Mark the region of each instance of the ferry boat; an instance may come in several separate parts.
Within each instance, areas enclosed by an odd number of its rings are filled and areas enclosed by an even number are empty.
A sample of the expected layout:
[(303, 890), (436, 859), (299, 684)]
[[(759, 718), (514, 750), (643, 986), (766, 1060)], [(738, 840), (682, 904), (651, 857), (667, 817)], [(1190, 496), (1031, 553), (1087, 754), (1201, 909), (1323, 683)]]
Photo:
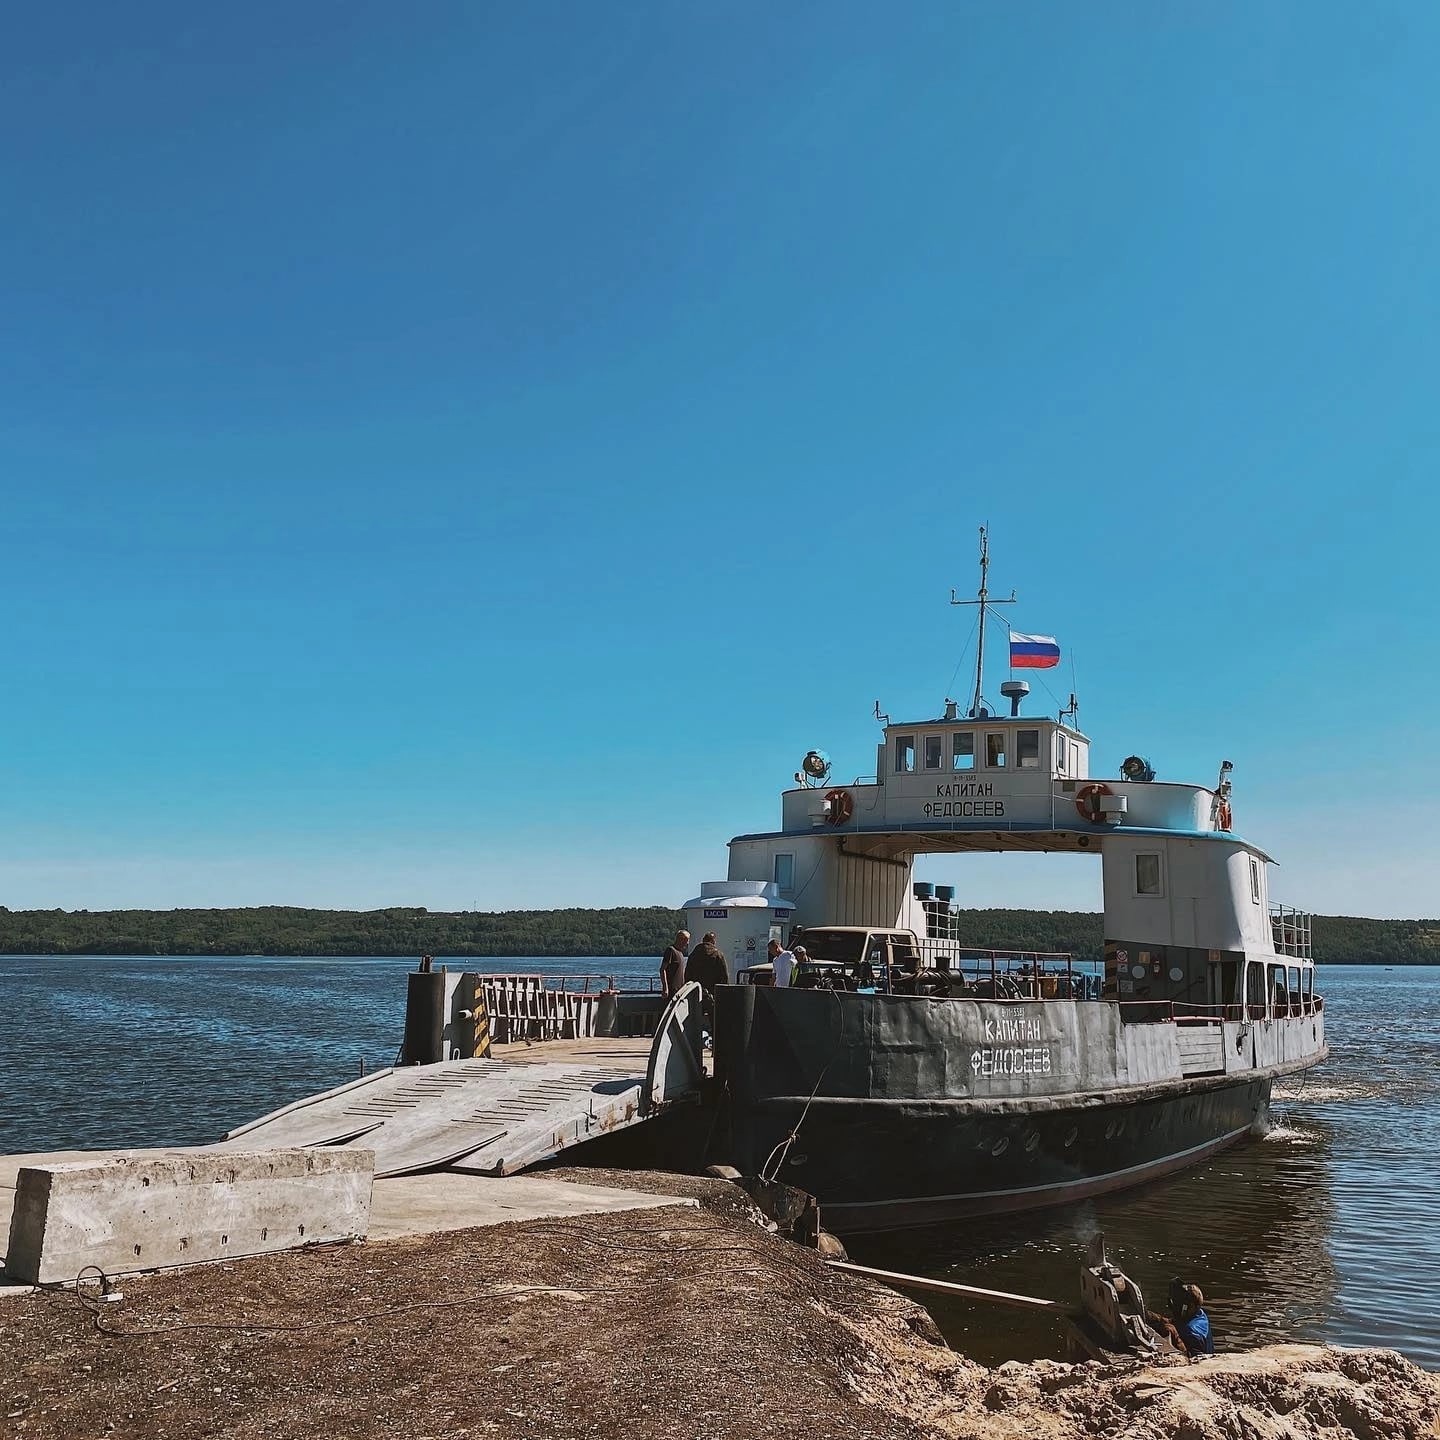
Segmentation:
[[(999, 687), (1011, 711), (997, 714), (984, 697), (985, 625), (997, 601), (988, 596), (989, 544), (982, 529), (978, 597), (978, 627), (974, 698), (964, 715), (953, 701), (933, 715), (897, 722), (882, 714), (875, 774), (839, 784), (824, 753), (812, 750), (781, 797), (779, 828), (732, 838), (727, 879), (705, 883), (685, 908), (693, 936), (713, 931), (743, 983), (716, 988), (712, 1023), (715, 1076), (728, 1106), (728, 1159), (742, 1171), (785, 1181), (818, 1197), (828, 1227), (849, 1234), (1069, 1203), (1151, 1180), (1197, 1162), (1264, 1126), (1273, 1081), (1325, 1058), (1324, 1000), (1316, 993), (1309, 915), (1270, 901), (1271, 855), (1236, 830), (1229, 761), (1210, 785), (1162, 780), (1142, 756), (1127, 757), (1112, 776), (1091, 768), (1091, 741), (1078, 727), (1075, 699), (1055, 716), (1024, 713), (1030, 686), (1013, 678)], [(951, 890), (915, 881), (916, 857), (999, 852), (1099, 855), (1104, 895), (1103, 975), (1089, 981), (1069, 957), (969, 948)], [(776, 986), (764, 955), (770, 940), (807, 945), (811, 957), (788, 985)], [(1020, 658), (1050, 658), (1049, 637), (1022, 637)]]

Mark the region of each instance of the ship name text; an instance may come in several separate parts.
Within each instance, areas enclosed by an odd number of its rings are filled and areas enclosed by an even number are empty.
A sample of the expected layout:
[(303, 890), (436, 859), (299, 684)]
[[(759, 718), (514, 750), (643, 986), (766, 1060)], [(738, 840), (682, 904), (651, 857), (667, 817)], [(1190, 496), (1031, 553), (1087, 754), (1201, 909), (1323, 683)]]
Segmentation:
[(981, 781), (959, 781), (936, 784), (936, 799), (925, 803), (921, 809), (927, 818), (941, 819), (978, 818), (1003, 818), (1005, 814), (1004, 802), (993, 798), (993, 783)]
[(1027, 1075), (1048, 1075), (1052, 1073), (1052, 1051), (1050, 1047), (988, 1048), (973, 1051), (970, 1062), (973, 1074), (980, 1077)]
[(986, 1018), (984, 1040), (988, 1044), (1022, 1043), (1041, 1040), (1043, 1036), (1039, 1018), (1022, 1016), (1014, 1017)]

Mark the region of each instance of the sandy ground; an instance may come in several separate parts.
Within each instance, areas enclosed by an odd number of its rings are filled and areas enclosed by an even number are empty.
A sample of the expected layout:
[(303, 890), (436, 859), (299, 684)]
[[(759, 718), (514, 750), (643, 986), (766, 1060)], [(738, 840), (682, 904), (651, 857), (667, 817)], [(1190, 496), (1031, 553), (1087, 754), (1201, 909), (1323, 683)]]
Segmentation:
[(722, 1183), (668, 1177), (703, 1206), (522, 1223), (375, 1244), (321, 1248), (125, 1282), (123, 1302), (88, 1307), (70, 1293), (36, 1294), (0, 1302), (0, 1435), (31, 1437), (215, 1435), (241, 1437), (631, 1437), (983, 1437), (994, 1440), (1090, 1436), (1194, 1440), (1412, 1440), (1440, 1435), (1440, 1382), (1389, 1352), (1343, 1352), (1296, 1346), (1171, 1368), (1016, 1365), (987, 1370), (946, 1349), (925, 1312), (897, 1294), (830, 1271), (813, 1255), (767, 1235)]

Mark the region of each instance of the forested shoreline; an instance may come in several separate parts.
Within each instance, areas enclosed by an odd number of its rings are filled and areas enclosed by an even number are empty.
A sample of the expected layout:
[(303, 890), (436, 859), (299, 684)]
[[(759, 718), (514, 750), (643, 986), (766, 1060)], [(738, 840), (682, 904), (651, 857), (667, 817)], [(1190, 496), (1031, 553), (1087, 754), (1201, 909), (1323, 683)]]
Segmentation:
[[(434, 912), (415, 906), (359, 912), (280, 907), (151, 911), (12, 911), (0, 905), (0, 954), (276, 955), (355, 956), (434, 954), (437, 958), (610, 957), (658, 954), (684, 919), (680, 912), (663, 907), (455, 912)], [(1101, 915), (1087, 912), (983, 909), (960, 911), (961, 943), (976, 947), (1071, 952), (1079, 959), (1099, 959), (1103, 939)], [(1323, 963), (1440, 964), (1440, 920), (1398, 920), (1316, 915), (1313, 933), (1316, 960)]]

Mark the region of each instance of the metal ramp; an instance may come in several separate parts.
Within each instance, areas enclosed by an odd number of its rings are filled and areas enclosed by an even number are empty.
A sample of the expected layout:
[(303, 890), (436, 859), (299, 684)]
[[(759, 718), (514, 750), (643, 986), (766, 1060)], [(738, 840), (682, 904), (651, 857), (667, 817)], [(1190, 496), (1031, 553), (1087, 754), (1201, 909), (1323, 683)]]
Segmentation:
[(656, 1037), (645, 1073), (629, 1073), (599, 1066), (559, 1062), (471, 1059), (385, 1070), (284, 1107), (232, 1131), (213, 1148), (240, 1149), (344, 1145), (374, 1150), (376, 1178), (447, 1168), (507, 1176), (545, 1159), (566, 1147), (647, 1119), (660, 1106), (697, 1093), (702, 1072), (698, 1060), (699, 986), (685, 986), (670, 1004)]

